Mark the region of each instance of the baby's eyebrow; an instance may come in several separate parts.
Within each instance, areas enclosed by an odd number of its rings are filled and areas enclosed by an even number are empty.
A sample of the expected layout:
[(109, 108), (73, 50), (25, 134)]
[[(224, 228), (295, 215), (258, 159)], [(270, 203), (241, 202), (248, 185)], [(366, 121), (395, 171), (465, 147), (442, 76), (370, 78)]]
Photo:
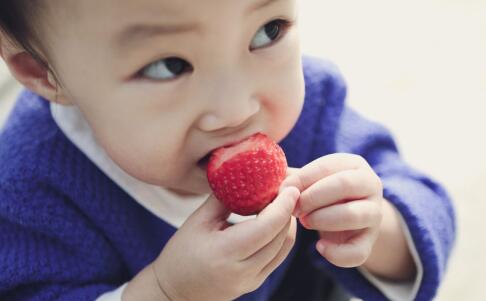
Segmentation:
[(116, 36), (114, 39), (114, 43), (116, 47), (124, 48), (134, 44), (136, 45), (139, 41), (148, 38), (159, 35), (171, 35), (185, 33), (195, 31), (199, 28), (198, 24), (176, 24), (172, 25), (152, 24), (134, 24), (127, 27), (118, 34)]
[(275, 2), (280, 1), (278, 0), (264, 0), (258, 3), (257, 3), (251, 7), (250, 6), (249, 12), (261, 9), (265, 7), (269, 6)]
[[(133, 24), (127, 27), (115, 36), (114, 43), (115, 48), (121, 48), (119, 49), (127, 48), (132, 45), (137, 45), (142, 40), (159, 35), (172, 35), (196, 31), (200, 29), (200, 27), (197, 23), (164, 25), (160, 24), (144, 24)], [(249, 7), (247, 13), (262, 9), (271, 5), (276, 2), (282, 1), (280, 0), (264, 0), (256, 3)]]

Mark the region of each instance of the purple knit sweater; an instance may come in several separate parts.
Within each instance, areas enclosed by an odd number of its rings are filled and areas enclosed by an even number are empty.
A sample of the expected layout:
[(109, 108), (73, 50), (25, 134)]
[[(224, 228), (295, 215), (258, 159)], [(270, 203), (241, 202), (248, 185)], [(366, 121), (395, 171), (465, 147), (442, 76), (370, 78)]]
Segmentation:
[[(51, 117), (48, 103), (39, 96), (25, 90), (20, 96), (0, 135), (0, 300), (94, 300), (104, 292), (113, 290), (133, 277), (157, 256), (176, 229), (143, 208), (103, 173), (65, 137)], [(407, 165), (401, 158), (391, 135), (384, 127), (363, 118), (345, 105), (346, 86), (338, 71), (330, 63), (312, 58), (303, 58), (306, 86), (306, 97), (302, 114), (290, 134), (281, 143), (291, 167), (300, 167), (321, 156), (336, 152), (347, 152), (362, 155), (381, 178), (384, 185), (384, 196), (396, 206), (407, 223), (424, 268), (424, 275), (416, 300), (431, 300), (436, 293), (446, 268), (448, 258), (455, 239), (455, 221), (454, 210), (445, 190), (430, 178)], [(317, 237), (315, 232), (299, 228), (296, 245), (287, 259), (258, 290), (243, 296), (238, 300), (310, 300), (319, 294), (323, 297), (333, 284), (338, 283), (351, 294), (367, 300), (387, 299), (355, 269), (346, 269), (335, 267), (320, 256), (313, 247)]]

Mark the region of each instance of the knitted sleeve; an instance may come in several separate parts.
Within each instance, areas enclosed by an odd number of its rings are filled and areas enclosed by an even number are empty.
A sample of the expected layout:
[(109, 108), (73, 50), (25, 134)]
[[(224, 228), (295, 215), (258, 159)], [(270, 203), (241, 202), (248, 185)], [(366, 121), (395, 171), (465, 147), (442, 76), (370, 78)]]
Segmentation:
[(67, 198), (47, 185), (40, 183), (35, 184), (35, 179), (10, 178), (10, 182), (0, 182), (0, 300), (38, 301), (53, 300), (94, 300), (104, 292), (114, 290), (127, 279), (121, 279), (125, 274), (116, 253), (112, 251), (106, 241)]
[[(330, 62), (316, 58), (305, 57), (303, 61), (304, 65), (306, 85), (306, 100), (303, 115), (296, 127), (295, 133), (289, 135), (289, 142), (284, 143), (286, 154), (292, 155), (288, 166), (300, 167), (326, 154), (337, 152), (357, 154), (365, 158), (382, 180), (384, 197), (392, 203), (402, 216), (418, 253), (423, 269), (423, 276), (415, 300), (431, 300), (435, 295), (444, 275), (449, 257), (455, 238), (455, 214), (451, 200), (443, 187), (427, 175), (413, 168), (403, 160), (391, 134), (385, 127), (365, 118), (346, 105), (346, 84), (338, 68)], [(365, 300), (386, 300), (385, 296), (356, 269), (338, 268), (324, 259), (311, 244), (313, 266), (326, 274), (330, 272), (335, 279), (351, 293)], [(292, 160), (293, 156), (300, 160)]]
[[(336, 151), (357, 154), (365, 158), (380, 177), (384, 186), (384, 197), (396, 207), (403, 217), (410, 231), (424, 269), (423, 278), (415, 300), (431, 300), (436, 293), (445, 272), (449, 255), (455, 239), (455, 214), (450, 198), (442, 186), (426, 175), (416, 170), (410, 166), (401, 158), (396, 145), (390, 133), (385, 127), (364, 118), (347, 106), (342, 113), (336, 137)], [(336, 278), (353, 294), (366, 300), (387, 300), (384, 296), (368, 282), (363, 277), (356, 269), (342, 269), (332, 266), (329, 262), (325, 263), (333, 272)]]

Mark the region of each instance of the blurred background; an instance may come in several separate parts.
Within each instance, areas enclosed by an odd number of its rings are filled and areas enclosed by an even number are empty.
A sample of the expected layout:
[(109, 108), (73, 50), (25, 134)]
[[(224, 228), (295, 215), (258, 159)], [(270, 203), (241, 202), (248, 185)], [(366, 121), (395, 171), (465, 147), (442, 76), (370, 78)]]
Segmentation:
[(397, 138), (400, 150), (407, 161), (442, 182), (454, 199), (458, 220), (458, 238), (443, 285), (436, 300), (486, 300), (486, 287), (484, 283), (484, 271), (486, 267), (486, 236), (483, 232), (486, 228), (486, 197), (482, 191), (486, 185), (486, 1), (482, 0), (335, 0), (301, 0), (301, 26), (304, 52), (314, 55), (329, 58), (339, 66), (349, 85), (348, 102), (368, 117), (385, 124)]
[[(330, 59), (339, 66), (349, 85), (348, 102), (355, 108), (368, 117), (386, 125), (397, 138), (400, 150), (407, 161), (442, 182), (454, 199), (458, 220), (458, 238), (443, 285), (436, 300), (456, 301), (461, 300), (486, 300), (486, 292), (483, 273), (486, 268), (486, 238), (482, 232), (486, 227), (486, 203), (481, 189), (486, 187), (486, 95), (486, 0), (367, 0), (301, 0), (301, 26), (303, 49), (305, 53)], [(5, 66), (0, 62), (0, 126), (10, 110), (19, 87), (8, 74)]]

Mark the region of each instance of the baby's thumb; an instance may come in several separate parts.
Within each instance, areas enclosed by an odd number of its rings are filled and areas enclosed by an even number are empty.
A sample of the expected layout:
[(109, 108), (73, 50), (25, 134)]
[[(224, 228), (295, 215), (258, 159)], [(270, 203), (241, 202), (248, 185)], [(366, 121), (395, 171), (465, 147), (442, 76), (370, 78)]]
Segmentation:
[(215, 223), (219, 224), (226, 221), (229, 216), (231, 212), (218, 200), (216, 198), (212, 193), (203, 204), (195, 211), (190, 219), (199, 224), (205, 223), (203, 224), (215, 224)]

